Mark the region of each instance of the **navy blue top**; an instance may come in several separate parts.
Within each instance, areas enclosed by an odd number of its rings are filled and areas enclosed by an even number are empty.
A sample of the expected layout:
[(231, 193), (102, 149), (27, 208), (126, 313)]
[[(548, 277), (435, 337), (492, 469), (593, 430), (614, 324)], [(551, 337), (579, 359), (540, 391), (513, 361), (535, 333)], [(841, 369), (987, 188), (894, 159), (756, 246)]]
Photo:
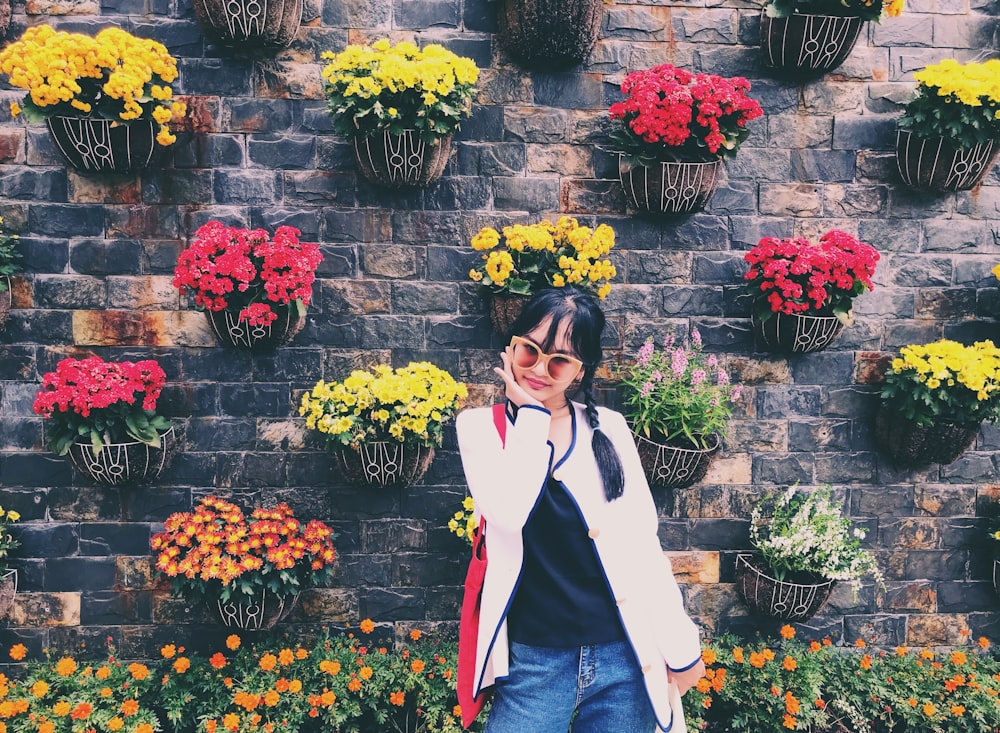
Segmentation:
[(534, 646), (566, 648), (622, 641), (625, 637), (614, 601), (578, 508), (561, 483), (550, 477), (537, 505), (523, 530), (525, 560), (521, 579), (508, 614), (508, 631), (511, 641)]

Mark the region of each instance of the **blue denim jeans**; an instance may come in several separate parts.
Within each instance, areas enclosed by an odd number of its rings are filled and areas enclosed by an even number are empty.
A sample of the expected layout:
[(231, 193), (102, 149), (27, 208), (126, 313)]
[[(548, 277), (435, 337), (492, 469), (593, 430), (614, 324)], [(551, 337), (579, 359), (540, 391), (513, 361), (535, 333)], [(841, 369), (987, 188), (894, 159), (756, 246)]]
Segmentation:
[(497, 682), (485, 733), (566, 733), (571, 729), (573, 733), (651, 733), (656, 727), (654, 714), (645, 689), (643, 677), (628, 641), (567, 649), (539, 647), (511, 643), (509, 676)]

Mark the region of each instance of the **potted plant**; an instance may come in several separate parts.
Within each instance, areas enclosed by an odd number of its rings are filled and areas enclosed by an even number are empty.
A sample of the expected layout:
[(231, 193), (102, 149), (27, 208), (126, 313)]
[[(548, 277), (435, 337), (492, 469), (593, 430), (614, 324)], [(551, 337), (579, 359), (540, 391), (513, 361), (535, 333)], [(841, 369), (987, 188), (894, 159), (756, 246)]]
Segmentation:
[(839, 66), (853, 50), (864, 21), (880, 22), (883, 16), (898, 17), (902, 11), (905, 0), (766, 0), (761, 16), (760, 41), (764, 64), (780, 74), (806, 78), (822, 74)]
[(169, 122), (186, 114), (185, 103), (173, 101), (172, 83), (178, 76), (176, 62), (163, 45), (153, 40), (138, 38), (117, 27), (104, 28), (94, 36), (55, 30), (46, 24), (29, 27), (19, 40), (7, 45), (0, 53), (0, 69), (12, 86), (28, 90), (22, 101), (11, 105), (12, 115), (22, 114), (30, 122), (44, 121), (58, 149), (72, 166), (82, 172), (130, 173), (140, 170), (149, 163), (158, 147), (172, 145), (176, 139), (168, 127)]
[(326, 445), (333, 453), (344, 476), (349, 482), (371, 486), (405, 486), (420, 480), (433, 459), (434, 449), (443, 443), (443, 425), (456, 414), (467, 394), (467, 386), (458, 382), (446, 371), (429, 362), (413, 362), (397, 369), (381, 364), (369, 370), (355, 370), (343, 381), (319, 382), (302, 397), (299, 414), (306, 417), (306, 427), (322, 434)]
[(520, 63), (530, 69), (545, 70), (560, 69), (583, 62), (590, 53), (598, 37), (607, 0), (501, 0), (497, 8), (498, 31), (497, 36), (503, 48)]
[(756, 337), (769, 349), (793, 353), (804, 353), (823, 349), (837, 337), (846, 325), (853, 324), (852, 304), (855, 297), (873, 288), (872, 279), (880, 255), (875, 249), (843, 231), (831, 230), (822, 235), (817, 245), (802, 237), (787, 239), (765, 237), (743, 257), (750, 266), (744, 277), (745, 290), (751, 299), (751, 320)]
[(611, 288), (610, 280), (616, 276), (616, 268), (607, 257), (615, 243), (615, 231), (605, 223), (593, 228), (580, 225), (575, 218), (561, 217), (554, 225), (547, 218), (535, 224), (506, 226), (499, 232), (489, 226), (482, 229), (470, 240), (473, 250), (481, 253), (481, 263), (469, 271), (469, 278), (478, 284), (482, 293), (490, 302), (492, 323), (497, 332), (506, 335), (526, 300), (537, 291), (547, 288), (574, 285), (584, 289), (601, 299), (605, 299)]
[(302, 10), (302, 0), (272, 0), (268, 3), (255, 0), (196, 0), (193, 4), (196, 19), (205, 30), (224, 45), (241, 48), (262, 49), (276, 49), (286, 47), (294, 40), (301, 22)]
[(737, 558), (736, 573), (737, 587), (749, 607), (756, 613), (790, 621), (805, 621), (820, 611), (837, 581), (850, 581), (856, 593), (863, 577), (872, 576), (877, 584), (884, 585), (882, 575), (874, 555), (860, 547), (866, 531), (852, 525), (832, 499), (830, 488), (802, 490), (796, 484), (779, 495), (766, 496), (755, 507), (751, 514), (750, 541), (757, 554), (742, 553)]
[(20, 546), (20, 542), (10, 533), (10, 525), (20, 520), (20, 514), (14, 510), (6, 510), (0, 505), (0, 619), (6, 618), (12, 608), (17, 588), (17, 570), (9, 567), (9, 555), (10, 551)]
[(733, 156), (750, 133), (746, 123), (763, 115), (760, 103), (748, 96), (751, 84), (743, 77), (728, 78), (706, 73), (695, 74), (670, 64), (630, 73), (620, 86), (625, 98), (609, 107), (611, 149), (620, 154), (620, 179), (629, 205), (641, 211), (656, 214), (684, 214), (702, 209), (716, 189), (721, 175), (723, 156)]
[(250, 630), (270, 629), (291, 611), (299, 592), (327, 583), (334, 575), (336, 554), (333, 544), (334, 534), (330, 527), (317, 519), (302, 523), (287, 504), (282, 503), (272, 508), (255, 508), (249, 517), (235, 504), (212, 496), (201, 498), (192, 511), (174, 513), (167, 518), (163, 531), (152, 536), (150, 544), (155, 556), (155, 567), (159, 575), (170, 579), (172, 595), (190, 602), (202, 602), (217, 610), (224, 625)]
[(996, 82), (1000, 75), (1000, 60), (993, 59), (980, 63), (973, 62), (962, 64), (954, 59), (946, 59), (915, 73), (914, 77), (918, 83), (915, 95), (904, 107), (904, 114), (898, 124), (896, 147), (897, 164), (902, 180), (910, 186), (948, 191), (968, 190), (980, 184), (991, 168), (1000, 150), (1000, 85)]
[(169, 461), (176, 443), (174, 429), (169, 419), (157, 413), (156, 404), (166, 380), (165, 373), (155, 360), (108, 362), (95, 356), (83, 359), (65, 358), (58, 363), (55, 371), (43, 375), (41, 388), (36, 394), (33, 410), (47, 420), (46, 439), (50, 450), (60, 455), (68, 455), (73, 465), (97, 483), (109, 486), (119, 486), (154, 481)]
[(721, 367), (715, 355), (704, 356), (700, 333), (694, 329), (689, 346), (675, 344), (672, 334), (666, 338), (662, 349), (658, 349), (650, 337), (639, 350), (635, 361), (620, 369), (619, 380), (625, 416), (632, 428), (643, 467), (651, 485), (666, 488), (683, 488), (701, 480), (721, 446), (732, 410), (742, 391), (742, 385), (731, 385), (728, 373)]
[(969, 346), (950, 340), (944, 339), (927, 344), (904, 346), (885, 374), (881, 389), (881, 402), (876, 416), (875, 437), (897, 465), (914, 466), (934, 463), (949, 464), (973, 444), (982, 421), (996, 422), (1000, 415), (1000, 350), (990, 341), (977, 342)]
[(11, 277), (21, 270), (19, 261), (22, 256), (17, 247), (17, 235), (6, 235), (2, 229), (3, 218), (0, 216), (0, 333), (2, 333), (8, 320), (12, 304)]
[(424, 185), (441, 176), (450, 155), (451, 136), (459, 129), (462, 118), (469, 116), (479, 70), (471, 59), (459, 56), (435, 43), (422, 48), (405, 41), (392, 45), (387, 38), (370, 45), (350, 45), (341, 53), (324, 52), (321, 57), (329, 62), (322, 70), (325, 92), (335, 130), (353, 142), (358, 167), (365, 178), (377, 184), (393, 187)]
[(299, 242), (299, 230), (289, 226), (278, 226), (272, 239), (267, 230), (226, 226), (218, 221), (209, 221), (198, 229), (192, 242), (178, 257), (173, 283), (182, 293), (194, 293), (196, 306), (203, 309), (216, 336), (224, 344), (253, 351), (267, 351), (289, 340), (301, 329), (311, 296), (316, 270), (323, 258), (316, 244)]

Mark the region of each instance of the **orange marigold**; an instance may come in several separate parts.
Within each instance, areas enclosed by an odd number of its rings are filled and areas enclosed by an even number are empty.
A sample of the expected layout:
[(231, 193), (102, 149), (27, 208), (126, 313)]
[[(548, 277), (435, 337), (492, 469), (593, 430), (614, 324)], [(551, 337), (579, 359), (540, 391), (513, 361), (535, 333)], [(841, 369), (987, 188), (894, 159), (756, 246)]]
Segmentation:
[(411, 662), (411, 669), (416, 675), (423, 671), (425, 667), (425, 663), (420, 659), (416, 659)]
[(390, 703), (397, 706), (401, 707), (404, 703), (404, 693), (400, 691), (390, 693)]
[(239, 636), (235, 634), (230, 634), (226, 639), (225, 643), (227, 648), (231, 650), (235, 650), (239, 648), (241, 644), (241, 641)]
[(922, 709), (923, 714), (928, 717), (932, 717), (935, 713), (936, 709), (934, 705), (930, 703), (925, 703)]
[(742, 647), (735, 647), (732, 651), (734, 662), (741, 664), (744, 662), (744, 655)]
[(56, 673), (65, 677), (71, 676), (77, 669), (77, 663), (72, 657), (62, 657), (57, 663), (55, 669)]
[(964, 665), (967, 661), (967, 655), (963, 651), (959, 650), (954, 650), (951, 654), (950, 659), (951, 663), (957, 665)]
[(860, 664), (861, 668), (867, 671), (871, 668), (873, 659), (869, 654), (865, 654), (861, 657)]
[(352, 692), (357, 692), (361, 687), (361, 681), (355, 677), (356, 678), (352, 678), (348, 684), (348, 690)]
[(70, 715), (71, 719), (76, 720), (84, 720), (89, 717), (93, 710), (92, 705), (88, 702), (80, 702), (73, 710)]
[(369, 666), (366, 665), (361, 667), (359, 671), (359, 675), (362, 679), (366, 680), (370, 680), (373, 674), (373, 669)]
[(786, 655), (783, 661), (782, 666), (786, 671), (794, 671), (797, 667), (797, 661), (791, 655)]
[(977, 642), (979, 647), (983, 649), (989, 648), (990, 644), (989, 640), (984, 636), (980, 636)]
[(49, 684), (43, 680), (38, 680), (33, 683), (30, 689), (33, 696), (37, 698), (45, 697), (49, 690)]
[(374, 630), (375, 626), (374, 622), (370, 618), (366, 618), (360, 622), (360, 630), (366, 634), (370, 634)]
[(797, 724), (796, 719), (792, 716), (788, 714), (784, 714), (783, 723), (782, 722), (783, 727), (794, 730)]
[(173, 666), (174, 670), (179, 674), (185, 673), (190, 667), (190, 662), (189, 658), (185, 657), (179, 657), (174, 661)]
[(9, 653), (10, 658), (16, 661), (21, 661), (27, 656), (27, 649), (24, 644), (18, 643), (10, 648)]
[(274, 669), (278, 661), (275, 655), (268, 652), (261, 656), (258, 664), (260, 668), (265, 671), (270, 671)]
[(175, 644), (167, 644), (161, 648), (161, 654), (163, 658), (168, 659), (173, 658), (175, 655), (177, 650)]
[(220, 652), (216, 652), (209, 660), (210, 665), (215, 669), (221, 669), (227, 665), (227, 661), (224, 655)]
[(957, 717), (962, 717), (966, 709), (964, 705), (956, 704), (950, 707), (950, 712)]
[(108, 720), (106, 725), (109, 730), (113, 732), (121, 730), (124, 726), (124, 721), (121, 717), (115, 716)]
[(151, 724), (147, 723), (140, 723), (136, 728), (136, 733), (154, 733), (154, 730)]
[(790, 624), (786, 624), (781, 627), (779, 632), (782, 638), (789, 640), (794, 638), (796, 632), (794, 628)]
[(707, 648), (702, 651), (702, 660), (705, 665), (709, 665), (714, 664), (717, 660), (717, 656), (714, 650)]
[(753, 652), (750, 654), (749, 661), (750, 665), (756, 668), (761, 668), (765, 665), (765, 661), (764, 657), (761, 653), (757, 652)]
[(284, 648), (280, 651), (278, 655), (278, 661), (282, 666), (286, 666), (291, 665), (295, 658), (294, 654), (291, 649)]
[(422, 632), (418, 629), (412, 629), (409, 635), (413, 641), (417, 641), (422, 637)]
[(121, 712), (127, 717), (136, 714), (139, 709), (138, 701), (134, 699), (126, 699), (121, 706)]
[(222, 725), (229, 730), (236, 731), (239, 726), (239, 717), (234, 713), (230, 713), (225, 715), (222, 721)]
[(140, 681), (145, 680), (149, 675), (149, 669), (145, 664), (134, 662), (129, 665), (128, 669), (131, 675), (135, 680)]

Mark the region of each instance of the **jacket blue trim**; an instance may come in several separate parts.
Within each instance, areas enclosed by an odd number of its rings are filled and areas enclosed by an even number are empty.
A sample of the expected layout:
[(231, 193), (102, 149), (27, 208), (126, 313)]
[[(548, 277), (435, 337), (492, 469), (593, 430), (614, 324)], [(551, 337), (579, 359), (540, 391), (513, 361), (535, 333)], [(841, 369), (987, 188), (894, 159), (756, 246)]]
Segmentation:
[(687, 665), (681, 668), (676, 669), (671, 667), (667, 665), (668, 669), (673, 672), (683, 672), (688, 670), (692, 668), (701, 660), (700, 654), (694, 661)]

